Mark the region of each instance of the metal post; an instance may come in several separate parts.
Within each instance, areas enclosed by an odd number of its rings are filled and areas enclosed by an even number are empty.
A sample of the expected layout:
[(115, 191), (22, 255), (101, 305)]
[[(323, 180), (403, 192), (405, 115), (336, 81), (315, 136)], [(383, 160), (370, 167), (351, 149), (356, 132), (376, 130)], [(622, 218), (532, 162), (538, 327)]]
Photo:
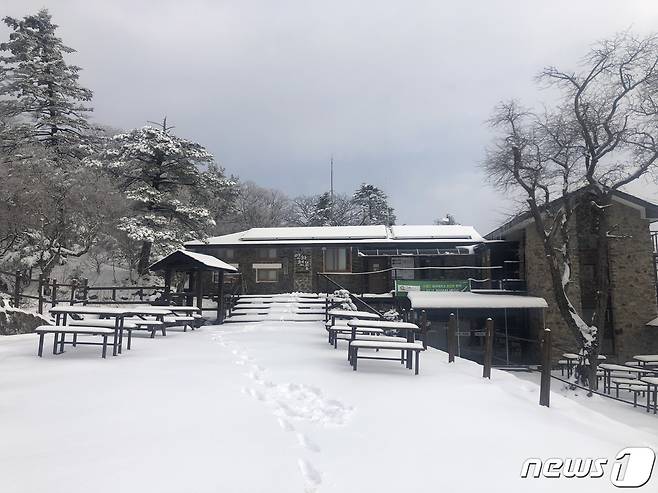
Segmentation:
[(551, 357), (552, 347), (551, 333), (550, 329), (544, 329), (541, 341), (542, 363), (541, 376), (540, 399), (540, 405), (548, 407), (550, 406), (550, 393), (551, 371)]
[(449, 361), (450, 363), (454, 362), (455, 356), (455, 346), (456, 326), (457, 324), (455, 314), (451, 313), (449, 317), (448, 324), (447, 337)]
[(493, 352), (494, 328), (493, 320), (491, 318), (487, 318), (486, 322), (485, 345), (485, 350), (483, 366), (483, 378), (491, 378), (491, 371)]

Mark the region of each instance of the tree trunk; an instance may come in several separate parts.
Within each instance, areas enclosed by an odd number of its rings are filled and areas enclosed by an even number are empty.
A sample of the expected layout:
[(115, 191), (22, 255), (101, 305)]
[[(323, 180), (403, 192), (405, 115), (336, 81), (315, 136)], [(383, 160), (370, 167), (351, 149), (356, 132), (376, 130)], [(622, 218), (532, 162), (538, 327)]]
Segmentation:
[(583, 365), (583, 369), (587, 369), (590, 390), (596, 390), (598, 385), (596, 373), (601, 342), (605, 328), (609, 297), (609, 219), (607, 211), (610, 201), (608, 194), (591, 201), (592, 217), (596, 233), (596, 266), (594, 275), (595, 293), (596, 299), (594, 312), (590, 325), (597, 328), (596, 333), (588, 352), (589, 365)]
[(150, 265), (150, 258), (152, 243), (148, 241), (144, 241), (142, 244), (138, 264), (138, 274), (141, 275), (145, 274), (147, 272)]

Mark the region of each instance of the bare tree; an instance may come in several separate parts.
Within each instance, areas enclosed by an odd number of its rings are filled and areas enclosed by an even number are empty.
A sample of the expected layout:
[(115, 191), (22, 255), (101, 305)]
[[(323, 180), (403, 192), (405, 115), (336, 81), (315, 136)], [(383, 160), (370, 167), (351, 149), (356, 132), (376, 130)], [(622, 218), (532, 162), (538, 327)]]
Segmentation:
[[(577, 71), (564, 71), (555, 67), (547, 67), (538, 75), (538, 81), (560, 90), (561, 100), (554, 108), (538, 113), (525, 109), (514, 101), (501, 104), (495, 110), (489, 123), (502, 133), (488, 151), (484, 167), (492, 182), (502, 190), (520, 192), (532, 217), (548, 262), (554, 295), (562, 317), (579, 344), (582, 356), (575, 378), (592, 389), (596, 387), (596, 368), (599, 344), (607, 310), (609, 288), (608, 255), (609, 242), (617, 239), (607, 211), (615, 191), (652, 171), (658, 158), (658, 36), (640, 38), (625, 31), (611, 39), (598, 42), (583, 59)], [(577, 207), (587, 207), (592, 220), (596, 243), (596, 266), (594, 278), (595, 307), (591, 319), (584, 320), (569, 298), (569, 290), (574, 233), (572, 217)]]
[(279, 191), (274, 189), (269, 189), (261, 187), (252, 182), (246, 182), (240, 184), (236, 199), (234, 205), (234, 215), (230, 220), (233, 227), (230, 229), (242, 230), (254, 227), (270, 227), (283, 226), (287, 224), (289, 216), (290, 201), (286, 195)]

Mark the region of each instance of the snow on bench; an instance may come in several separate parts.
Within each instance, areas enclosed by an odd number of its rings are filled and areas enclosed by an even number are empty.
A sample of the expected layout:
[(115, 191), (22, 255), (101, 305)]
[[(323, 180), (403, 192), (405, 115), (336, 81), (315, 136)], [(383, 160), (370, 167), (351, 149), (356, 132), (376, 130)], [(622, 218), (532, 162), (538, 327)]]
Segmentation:
[(171, 326), (178, 326), (182, 325), (184, 329), (186, 333), (188, 325), (193, 331), (194, 329), (198, 318), (191, 316), (165, 316), (163, 320), (166, 325)]
[[(351, 340), (348, 350), (348, 359), (355, 372), (357, 369), (357, 361), (359, 358), (364, 359), (371, 359), (397, 361), (401, 363), (406, 363), (407, 369), (413, 369), (412, 353), (415, 353), (415, 374), (418, 375), (419, 371), (419, 358), (420, 352), (425, 350), (423, 343), (413, 342), (377, 341), (359, 340)], [(401, 354), (400, 358), (392, 358), (369, 356), (359, 356), (358, 349), (395, 350), (400, 350)], [(405, 359), (405, 352), (407, 353)]]
[[(42, 358), (44, 339), (46, 334), (54, 334), (53, 351), (53, 355), (62, 354), (64, 351), (64, 345), (67, 344), (74, 346), (81, 345), (102, 345), (102, 358), (106, 358), (107, 347), (108, 343), (108, 337), (112, 336), (111, 344), (113, 348), (113, 355), (117, 355), (117, 348), (118, 342), (117, 333), (114, 328), (109, 328), (89, 326), (51, 326), (40, 326), (35, 329), (35, 333), (39, 334), (38, 352), (38, 356)], [(85, 341), (77, 341), (77, 335), (94, 336), (98, 336), (102, 337), (102, 343), (97, 343)], [(65, 339), (67, 334), (72, 334), (74, 339), (68, 343)]]
[[(376, 328), (372, 329), (354, 329), (346, 325), (340, 324), (334, 325), (326, 324), (325, 327), (328, 332), (328, 343), (334, 346), (334, 348), (337, 348), (337, 343), (336, 336), (339, 334), (350, 334), (350, 337), (347, 338), (348, 340), (352, 338), (353, 332), (356, 334), (383, 334), (385, 330)], [(340, 339), (345, 339), (344, 337), (340, 337)]]

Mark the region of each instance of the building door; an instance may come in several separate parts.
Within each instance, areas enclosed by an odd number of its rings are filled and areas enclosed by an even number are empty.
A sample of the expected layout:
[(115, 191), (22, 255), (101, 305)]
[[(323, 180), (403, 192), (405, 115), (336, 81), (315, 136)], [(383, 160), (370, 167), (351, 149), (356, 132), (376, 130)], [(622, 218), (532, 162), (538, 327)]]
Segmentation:
[(365, 263), (366, 271), (376, 273), (368, 274), (366, 284), (367, 288), (367, 292), (378, 294), (389, 292), (392, 288), (389, 281), (390, 277), (390, 272), (376, 272), (381, 270), (388, 269), (389, 266), (386, 257), (368, 257)]

